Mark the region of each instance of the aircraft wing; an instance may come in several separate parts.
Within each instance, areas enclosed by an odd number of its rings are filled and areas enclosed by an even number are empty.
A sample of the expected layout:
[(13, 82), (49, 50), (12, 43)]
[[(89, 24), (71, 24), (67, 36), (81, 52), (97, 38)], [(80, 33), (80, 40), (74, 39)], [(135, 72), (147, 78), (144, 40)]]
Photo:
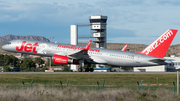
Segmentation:
[(92, 61), (91, 60), (88, 54), (88, 51), (92, 41), (91, 39), (84, 49), (78, 52), (68, 55), (68, 57), (70, 57), (74, 59), (84, 59), (88, 61)]
[(106, 66), (107, 63), (108, 62), (103, 59), (95, 56), (90, 57), (92, 58), (94, 63), (105, 64)]
[(70, 57), (74, 59), (80, 59), (84, 58), (85, 55), (89, 55), (87, 53), (87, 51), (81, 50), (81, 51), (68, 55), (68, 57)]

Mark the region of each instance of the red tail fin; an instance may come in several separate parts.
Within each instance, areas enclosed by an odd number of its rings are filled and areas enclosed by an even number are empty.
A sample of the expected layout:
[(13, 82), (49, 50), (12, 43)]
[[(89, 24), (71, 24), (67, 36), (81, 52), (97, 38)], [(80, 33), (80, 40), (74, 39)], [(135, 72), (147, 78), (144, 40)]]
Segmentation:
[(128, 45), (127, 43), (123, 48), (122, 51), (126, 51), (126, 49)]
[(162, 58), (164, 57), (170, 45), (176, 34), (178, 30), (170, 29), (167, 31), (152, 43), (143, 50), (144, 51), (139, 52), (139, 53), (151, 56)]
[(88, 51), (91, 44), (92, 40), (90, 40), (83, 50), (86, 51)]

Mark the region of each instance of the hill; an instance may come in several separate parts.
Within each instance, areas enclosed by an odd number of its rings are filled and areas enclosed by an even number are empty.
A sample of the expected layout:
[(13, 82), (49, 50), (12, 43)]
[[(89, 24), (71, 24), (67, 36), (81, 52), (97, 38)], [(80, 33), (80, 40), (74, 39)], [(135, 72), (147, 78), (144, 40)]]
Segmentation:
[(11, 40), (18, 39), (25, 39), (29, 40), (42, 41), (49, 42), (49, 40), (44, 37), (38, 36), (19, 36), (11, 35), (8, 35), (0, 37), (0, 44), (4, 44)]

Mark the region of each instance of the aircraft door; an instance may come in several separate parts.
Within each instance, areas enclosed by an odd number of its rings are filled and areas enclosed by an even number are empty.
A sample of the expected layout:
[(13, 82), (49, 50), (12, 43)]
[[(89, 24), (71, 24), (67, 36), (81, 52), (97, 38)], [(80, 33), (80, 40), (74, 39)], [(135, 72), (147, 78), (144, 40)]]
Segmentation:
[(142, 56), (138, 55), (134, 57), (137, 57), (135, 59), (137, 64), (141, 63), (140, 62), (140, 57)]

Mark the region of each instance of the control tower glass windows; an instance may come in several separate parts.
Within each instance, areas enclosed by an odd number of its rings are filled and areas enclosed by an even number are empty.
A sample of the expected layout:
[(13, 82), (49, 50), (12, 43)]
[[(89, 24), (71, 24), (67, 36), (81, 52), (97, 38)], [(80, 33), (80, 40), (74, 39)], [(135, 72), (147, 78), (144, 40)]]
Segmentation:
[(90, 19), (90, 23), (106, 23), (107, 19)]

